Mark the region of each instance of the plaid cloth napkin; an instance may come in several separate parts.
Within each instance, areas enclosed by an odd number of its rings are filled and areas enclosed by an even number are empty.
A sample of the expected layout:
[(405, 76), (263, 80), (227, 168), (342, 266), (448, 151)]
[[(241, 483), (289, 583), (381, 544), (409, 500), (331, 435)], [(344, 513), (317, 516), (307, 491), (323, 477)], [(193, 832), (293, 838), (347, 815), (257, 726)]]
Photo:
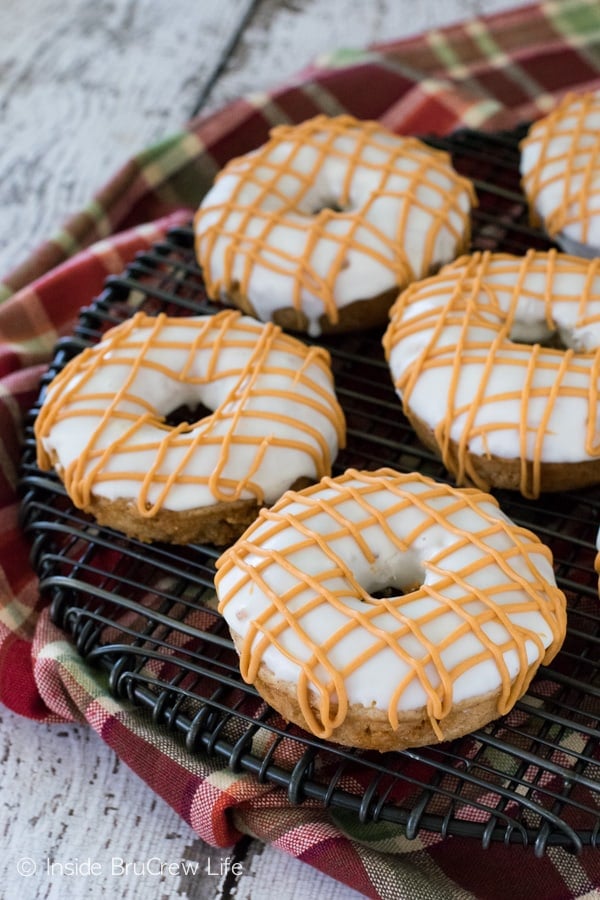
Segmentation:
[(359, 51), (334, 53), (270, 94), (245, 97), (217, 113), (190, 122), (184, 130), (130, 160), (95, 199), (0, 285), (0, 700), (17, 712), (46, 722), (85, 721), (212, 846), (229, 847), (248, 834), (271, 843), (373, 898), (564, 898), (592, 896), (600, 885), (600, 854), (589, 848), (578, 856), (551, 846), (540, 860), (530, 850), (495, 845), (484, 851), (476, 841), (424, 833), (409, 841), (400, 827), (386, 823), (362, 825), (346, 812), (322, 809), (315, 803), (291, 807), (283, 789), (228, 770), (221, 761), (187, 753), (179, 742), (150, 722), (148, 715), (110, 697), (104, 676), (81, 661), (67, 637), (51, 623), (28, 562), (29, 546), (18, 526), (18, 482), (22, 415), (36, 399), (39, 381), (58, 337), (70, 331), (79, 309), (98, 293), (107, 274), (119, 272), (136, 251), (154, 242), (169, 226), (187, 219), (224, 161), (261, 143), (274, 123), (299, 121), (320, 112), (381, 119), (389, 128), (406, 133), (448, 132), (461, 125), (486, 129), (505, 128), (547, 112), (565, 91), (600, 87), (600, 5), (594, 0), (553, 1)]

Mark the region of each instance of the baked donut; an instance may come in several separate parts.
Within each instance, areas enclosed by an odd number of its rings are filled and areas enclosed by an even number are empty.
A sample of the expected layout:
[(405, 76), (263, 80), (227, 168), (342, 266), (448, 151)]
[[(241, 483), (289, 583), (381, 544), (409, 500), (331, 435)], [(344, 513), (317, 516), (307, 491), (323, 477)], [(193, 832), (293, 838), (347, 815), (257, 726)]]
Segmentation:
[(424, 445), (438, 453), (458, 484), (472, 484), (484, 490), (495, 487), (519, 490), (525, 497), (536, 498), (541, 492), (581, 487), (600, 481), (600, 261), (569, 256), (555, 251), (531, 252), (522, 257), (484, 252), (461, 258), (431, 278), (410, 286), (398, 299), (390, 313), (390, 322), (383, 341), (391, 376), (405, 413)]
[(286, 719), (323, 738), (357, 747), (384, 750), (418, 746), (461, 736), (507, 712), (525, 692), (539, 665), (551, 661), (563, 641), (566, 626), (565, 597), (555, 584), (550, 550), (532, 533), (511, 523), (491, 496), (472, 489), (456, 489), (423, 476), (383, 469), (372, 472), (350, 470), (299, 492), (288, 491), (271, 509), (262, 509), (256, 522), (218, 560), (216, 582), (219, 604), (239, 653), (241, 674)]
[(297, 125), (274, 127), (266, 144), (253, 152), (230, 161), (218, 176), (195, 216), (195, 247), (210, 296), (232, 304), (261, 319), (316, 336), (322, 332), (345, 331), (384, 323), (398, 288), (435, 270), (465, 250), (469, 243), (470, 210), (474, 195), (471, 183), (454, 172), (448, 155), (413, 138), (396, 136), (376, 122), (361, 122), (347, 115), (331, 118), (321, 115)]
[[(345, 435), (344, 417), (335, 395), (328, 353), (321, 348), (310, 348), (272, 324), (264, 325), (231, 309), (212, 316), (181, 318), (153, 317), (140, 312), (107, 333), (101, 342), (72, 359), (50, 384), (34, 427), (40, 468), (55, 467), (76, 507), (94, 515), (98, 521), (144, 541), (163, 540), (178, 543), (201, 541), (224, 544), (238, 536), (255, 517), (261, 503), (273, 503), (289, 486), (313, 482), (328, 472)], [(182, 407), (189, 407), (188, 421), (170, 424), (168, 416)]]
[(579, 94), (568, 93), (548, 116), (535, 122), (521, 144), (521, 171), (523, 188), (530, 204), (533, 224), (543, 224), (546, 231), (566, 253), (591, 257), (600, 256), (600, 91)]

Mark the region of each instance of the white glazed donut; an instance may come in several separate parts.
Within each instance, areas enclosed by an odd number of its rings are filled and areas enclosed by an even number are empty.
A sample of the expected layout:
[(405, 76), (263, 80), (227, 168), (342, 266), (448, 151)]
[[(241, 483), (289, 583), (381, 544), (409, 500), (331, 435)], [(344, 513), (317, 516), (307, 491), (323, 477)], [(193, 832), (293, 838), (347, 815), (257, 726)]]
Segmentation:
[(384, 345), (393, 381), (405, 412), (422, 441), (438, 453), (458, 484), (473, 484), (485, 490), (492, 486), (519, 490), (527, 497), (537, 497), (540, 492), (580, 487), (600, 481), (600, 261), (568, 256), (553, 250), (547, 253), (530, 251), (525, 257), (485, 253), (472, 254), (442, 269), (436, 276), (409, 287), (392, 308)]
[(354, 746), (386, 750), (420, 745), (460, 736), (508, 711), (526, 690), (540, 663), (548, 663), (559, 649), (565, 634), (565, 597), (555, 584), (550, 550), (530, 532), (513, 524), (501, 511), (493, 497), (472, 489), (457, 489), (425, 477), (386, 469), (373, 472), (351, 470), (299, 492), (287, 492), (271, 510), (262, 509), (256, 522), (219, 558), (216, 582), (219, 604), (238, 649), (242, 674), (280, 714), (318, 736)]
[[(152, 317), (140, 312), (106, 334), (101, 342), (72, 359), (50, 384), (35, 426), (40, 468), (55, 466), (76, 506), (94, 514), (98, 520), (144, 540), (160, 539), (183, 543), (194, 539), (225, 543), (239, 535), (263, 503), (272, 503), (292, 484), (313, 482), (328, 472), (345, 435), (344, 418), (335, 395), (328, 353), (321, 348), (310, 348), (272, 324), (264, 325), (231, 309), (214, 316), (182, 318)], [(165, 418), (181, 405), (197, 411), (199, 404), (206, 408), (199, 419), (170, 426)]]
[(581, 94), (568, 94), (548, 116), (535, 122), (521, 145), (521, 171), (524, 190), (532, 207), (532, 219), (537, 224), (541, 221), (549, 235), (568, 253), (592, 257), (600, 255), (600, 91)]
[(200, 206), (195, 218), (196, 252), (211, 297), (223, 299), (260, 318), (317, 335), (323, 330), (348, 330), (383, 323), (398, 288), (427, 274), (465, 250), (469, 241), (470, 209), (474, 197), (471, 183), (454, 172), (447, 154), (431, 148), (415, 138), (395, 135), (375, 122), (360, 122), (349, 116), (319, 116), (296, 126), (279, 126), (271, 131), (270, 140), (258, 150), (228, 162)]

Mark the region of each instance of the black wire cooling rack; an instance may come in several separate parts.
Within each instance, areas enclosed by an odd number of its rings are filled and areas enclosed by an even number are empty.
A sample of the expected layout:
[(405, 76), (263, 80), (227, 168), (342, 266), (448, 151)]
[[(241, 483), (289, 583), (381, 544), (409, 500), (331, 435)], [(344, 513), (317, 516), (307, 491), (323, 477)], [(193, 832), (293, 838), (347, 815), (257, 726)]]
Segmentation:
[[(562, 650), (549, 668), (542, 668), (528, 692), (509, 715), (463, 739), (433, 747), (384, 754), (360, 752), (321, 741), (284, 722), (240, 677), (236, 656), (223, 621), (214, 609), (213, 576), (217, 551), (210, 546), (143, 545), (97, 525), (71, 506), (57, 478), (37, 470), (31, 426), (37, 412), (33, 409), (28, 426), (24, 459), (22, 522), (32, 541), (32, 559), (55, 622), (71, 635), (81, 656), (107, 670), (113, 693), (151, 711), (155, 722), (172, 730), (174, 740), (184, 740), (190, 750), (224, 757), (233, 770), (243, 770), (285, 789), (292, 804), (308, 799), (354, 814), (362, 822), (384, 820), (400, 824), (410, 839), (423, 830), (478, 839), (485, 848), (495, 841), (528, 845), (538, 856), (555, 844), (577, 851), (587, 845), (600, 846), (600, 610), (594, 566), (596, 530), (600, 521), (600, 489), (548, 496), (535, 504), (510, 493), (498, 494), (502, 507), (512, 519), (534, 530), (553, 550), (558, 582), (569, 598), (568, 634)], [(420, 445), (402, 414), (381, 352), (381, 331), (368, 331), (323, 341), (331, 352), (337, 390), (348, 421), (348, 441), (335, 466), (336, 475), (348, 467), (417, 470), (442, 480), (448, 476), (438, 460)], [(138, 308), (175, 315), (215, 312), (204, 293), (201, 275), (194, 260), (191, 229), (172, 230), (166, 240), (138, 256), (121, 277), (111, 277), (99, 299), (82, 313), (73, 337), (58, 344), (49, 377), (76, 353)], [(456, 168), (474, 181), (480, 203), (473, 215), (473, 249), (502, 250), (519, 254), (531, 246), (544, 250), (550, 243), (529, 225), (517, 173), (519, 132), (487, 136), (469, 130), (430, 142), (452, 153)]]

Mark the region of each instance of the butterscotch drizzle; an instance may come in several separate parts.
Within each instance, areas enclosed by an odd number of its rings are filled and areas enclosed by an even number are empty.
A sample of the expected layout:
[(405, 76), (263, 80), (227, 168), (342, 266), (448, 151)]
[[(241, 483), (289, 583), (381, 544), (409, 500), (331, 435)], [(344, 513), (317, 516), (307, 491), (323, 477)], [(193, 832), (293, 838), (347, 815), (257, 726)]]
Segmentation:
[[(448, 399), (445, 413), (433, 427), (444, 463), (459, 484), (471, 483), (485, 490), (489, 487), (474, 467), (470, 453), (472, 442), (479, 438), (486, 447), (488, 436), (503, 431), (511, 434), (514, 448), (512, 458), (520, 461), (520, 490), (525, 497), (537, 498), (542, 488), (542, 468), (550, 420), (560, 399), (581, 397), (585, 402), (582, 451), (594, 459), (600, 456), (598, 412), (600, 363), (600, 347), (587, 352), (516, 343), (509, 335), (519, 320), (520, 305), (533, 302), (542, 304), (546, 326), (551, 333), (555, 328), (554, 303), (573, 308), (568, 317), (574, 328), (581, 331), (597, 322), (598, 317), (589, 312), (593, 300), (597, 306), (600, 260), (586, 260), (551, 251), (545, 253), (530, 251), (522, 258), (504, 254), (476, 253), (447, 266), (436, 276), (408, 287), (401, 295), (390, 313), (390, 324), (383, 340), (388, 361), (396, 345), (412, 335), (426, 334), (421, 351), (394, 381), (408, 415), (417, 381), (427, 372), (439, 370)], [(524, 373), (518, 392), (491, 388), (492, 375), (501, 368), (519, 367)], [(467, 366), (476, 364), (479, 381), (459, 397), (462, 376)], [(520, 413), (516, 420), (505, 418), (502, 404), (518, 401)], [(565, 278), (578, 277), (577, 288), (566, 294)], [(546, 373), (545, 384), (535, 384), (535, 375), (542, 370)], [(495, 412), (486, 422), (479, 414), (484, 407)], [(534, 415), (529, 413), (533, 401), (544, 407)], [(574, 384), (573, 375), (579, 375), (579, 384)], [(559, 277), (563, 287), (558, 291)]]
[[(196, 252), (204, 273), (210, 297), (234, 291), (251, 298), (250, 282), (256, 266), (293, 279), (293, 308), (300, 309), (304, 290), (320, 298), (328, 321), (337, 323), (336, 282), (346, 263), (351, 249), (376, 260), (393, 275), (390, 286), (403, 285), (429, 271), (435, 261), (436, 239), (443, 228), (453, 237), (458, 253), (467, 248), (469, 237), (469, 210), (463, 207), (465, 192), (471, 203), (476, 202), (472, 184), (453, 171), (447, 153), (430, 148), (415, 138), (394, 136), (393, 146), (383, 139), (388, 134), (378, 122), (359, 121), (348, 115), (331, 118), (321, 115), (295, 126), (278, 126), (270, 131), (270, 140), (251, 156), (233, 159), (216, 178), (237, 177), (229, 197), (214, 205), (209, 198), (196, 213)], [(338, 160), (343, 174), (334, 201), (336, 207), (312, 211), (310, 194), (326, 159)], [(423, 229), (424, 255), (422, 269), (415, 273), (406, 248), (412, 210), (426, 211), (426, 225)], [(301, 252), (289, 251), (272, 243), (271, 237), (282, 221), (293, 232), (305, 236)], [(404, 197), (397, 223), (390, 222), (387, 215), (369, 216), (376, 201), (384, 197)], [(315, 260), (316, 250), (326, 231), (326, 241), (335, 247), (327, 273), (319, 274)], [(356, 185), (365, 169), (376, 176), (376, 183), (364, 201), (356, 207)], [(220, 239), (228, 240), (223, 277), (214, 276), (211, 260)], [(400, 195), (389, 183), (400, 174), (408, 183)], [(347, 227), (333, 231), (327, 227), (332, 218), (345, 221)], [(233, 273), (238, 259), (242, 261), (241, 275)], [(309, 163), (306, 157), (308, 147), (315, 151)], [(428, 193), (430, 202), (424, 203), (424, 195)]]
[[(549, 662), (559, 649), (565, 634), (565, 599), (560, 589), (544, 580), (536, 566), (535, 557), (551, 562), (551, 552), (535, 535), (496, 513), (497, 501), (475, 489), (454, 489), (417, 474), (400, 474), (388, 468), (373, 472), (350, 471), (300, 492), (288, 492), (271, 510), (263, 509), (256, 523), (218, 560), (216, 581), (220, 610), (227, 618), (228, 606), (241, 595), (247, 595), (249, 623), (240, 652), (241, 674), (248, 683), (255, 680), (267, 648), (271, 645), (300, 668), (296, 699), (312, 732), (327, 739), (345, 719), (349, 704), (346, 680), (376, 654), (391, 650), (406, 666), (406, 675), (393, 691), (387, 712), (391, 728), (397, 728), (401, 695), (416, 681), (426, 694), (426, 712), (438, 739), (443, 740), (443, 721), (452, 708), (456, 679), (485, 661), (493, 661), (501, 681), (497, 713), (505, 714), (525, 691), (540, 661)], [(359, 552), (370, 566), (375, 565), (383, 536), (397, 548), (399, 556), (416, 545), (420, 536), (434, 526), (441, 526), (448, 539), (424, 552), (422, 563), (427, 582), (406, 594), (375, 600), (353, 574), (355, 569), (344, 556)], [(308, 613), (321, 610), (325, 624), (328, 608), (342, 614), (342, 624), (322, 631), (317, 641), (304, 625)], [(460, 624), (433, 643), (425, 629), (450, 611), (454, 612)], [(294, 561), (313, 546), (325, 559), (320, 574), (308, 574)], [(450, 647), (467, 633), (476, 636), (478, 651), (451, 662)], [(540, 613), (552, 637), (546, 648), (539, 634), (524, 623), (523, 613)], [(365, 631), (372, 637), (364, 651), (350, 650), (347, 637)], [(308, 651), (306, 660), (291, 651), (284, 637), (291, 630)], [(390, 520), (406, 511), (407, 532), (394, 534)], [(343, 639), (346, 649), (343, 664), (333, 665), (332, 651)], [(263, 612), (253, 615), (251, 599), (254, 592), (267, 600)], [(505, 658), (513, 651), (518, 659), (518, 674), (511, 678)], [(505, 638), (492, 638), (486, 626), (495, 621), (503, 627)], [(456, 555), (463, 548), (479, 550), (475, 558), (468, 551), (463, 565), (457, 565)], [(394, 627), (383, 629), (377, 622), (384, 611), (392, 617)], [(412, 636), (420, 643), (421, 655), (414, 653), (405, 639)], [(385, 509), (378, 509), (375, 494), (387, 493)], [(528, 663), (527, 646), (536, 648), (534, 663)], [(337, 577), (344, 585), (333, 589), (328, 585)], [(352, 516), (345, 515), (344, 506), (352, 502)], [(480, 588), (488, 573), (489, 589)], [(301, 605), (291, 603), (304, 593)], [(363, 602), (349, 605), (349, 596)], [(436, 505), (437, 498), (453, 501)], [(414, 490), (415, 482), (424, 490)]]
[[(321, 348), (310, 348), (273, 325), (244, 320), (238, 311), (225, 311), (214, 316), (184, 318), (152, 317), (140, 312), (107, 333), (101, 343), (79, 354), (54, 378), (35, 424), (39, 467), (48, 470), (56, 461), (46, 444), (55, 426), (70, 419), (74, 429), (83, 427), (90, 431), (81, 454), (59, 471), (74, 505), (86, 509), (96, 488), (104, 481), (128, 481), (139, 485), (135, 500), (139, 514), (150, 518), (168, 503), (169, 492), (173, 484), (208, 485), (215, 501), (233, 501), (249, 493), (262, 503), (265, 495), (255, 476), (269, 447), (295, 448), (312, 459), (318, 477), (329, 473), (332, 461), (330, 448), (314, 415), (327, 417), (342, 447), (345, 433), (344, 416), (334, 396), (328, 353)], [(198, 421), (170, 426), (164, 417), (181, 404), (177, 393), (193, 385), (200, 389), (211, 382), (222, 386), (220, 402), (213, 411)], [(146, 382), (153, 372), (161, 375), (171, 383), (171, 407), (158, 411)], [(186, 462), (210, 446), (219, 448), (217, 466), (200, 474), (190, 474)], [(103, 390), (103, 371), (117, 365), (125, 374), (117, 391)], [(242, 451), (246, 457), (250, 458), (237, 478), (226, 477), (225, 470), (232, 457)], [(293, 437), (277, 436), (277, 422), (294, 427)], [(130, 462), (142, 454), (150, 454), (152, 462), (148, 467)], [(172, 449), (179, 449), (177, 465), (170, 467), (165, 460)], [(275, 404), (268, 410), (260, 408), (256, 401), (265, 396)], [(239, 350), (227, 368), (223, 361), (225, 352)], [(182, 339), (169, 338), (167, 331), (174, 327), (182, 331)], [(315, 368), (327, 374), (323, 384), (314, 379)], [(109, 439), (107, 431), (118, 423), (117, 434)], [(199, 367), (196, 357), (203, 350), (206, 361)], [(161, 487), (151, 503), (150, 488)], [(146, 426), (152, 426), (151, 437), (143, 437)], [(303, 412), (297, 416), (285, 410), (290, 407)], [(266, 385), (264, 375), (274, 376)]]
[(541, 193), (545, 192), (545, 202), (549, 202), (549, 190), (554, 191), (553, 205), (544, 215), (544, 227), (551, 236), (559, 235), (575, 223), (580, 228), (579, 239), (583, 244), (589, 240), (591, 218), (600, 212), (600, 129), (597, 124), (600, 117), (600, 92), (591, 92), (582, 94), (568, 93), (550, 114), (532, 125), (527, 136), (521, 143), (521, 150), (535, 148), (536, 156), (534, 164), (523, 176), (523, 188), (530, 201), (532, 222), (537, 225), (541, 222), (536, 206)]

